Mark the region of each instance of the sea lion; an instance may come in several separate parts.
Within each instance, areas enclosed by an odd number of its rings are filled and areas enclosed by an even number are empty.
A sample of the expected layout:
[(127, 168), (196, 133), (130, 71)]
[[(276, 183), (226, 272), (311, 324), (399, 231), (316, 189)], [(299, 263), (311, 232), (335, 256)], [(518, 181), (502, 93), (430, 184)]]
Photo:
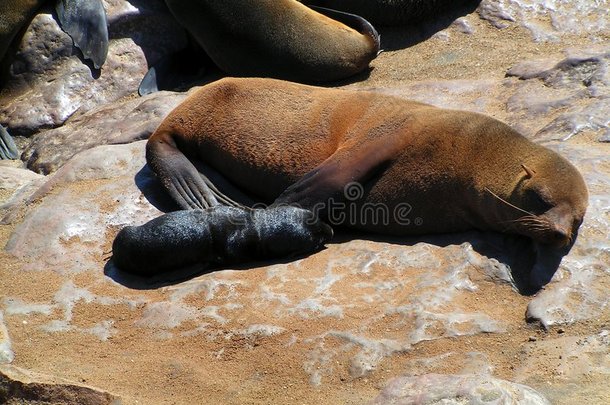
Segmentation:
[[(106, 15), (101, 0), (57, 0), (56, 9), (60, 25), (73, 39), (77, 47), (82, 51), (85, 58), (89, 58), (93, 61), (96, 68), (101, 68), (106, 58), (108, 47), (108, 36)], [(3, 59), (9, 47), (19, 32), (33, 17), (42, 4), (46, 3), (46, 0), (1, 0), (0, 5), (0, 60)]]
[(302, 0), (301, 2), (309, 6), (319, 6), (356, 14), (361, 16), (376, 25), (398, 25), (420, 21), (441, 14), (469, 3), (479, 3), (481, 0)]
[(84, 57), (92, 61), (96, 69), (100, 69), (106, 59), (108, 51), (109, 42), (106, 14), (101, 0), (57, 0), (56, 6), (56, 10), (62, 29), (71, 36), (75, 44), (82, 52)]
[[(179, 23), (189, 31), (218, 67), (230, 75), (241, 76), (268, 76), (298, 81), (321, 82), (342, 79), (363, 71), (379, 53), (379, 37), (374, 28), (361, 17), (342, 14), (345, 22), (351, 21), (351, 27), (317, 12), (293, 0), (166, 0), (166, 4)], [(330, 11), (336, 19), (338, 13)]]
[[(565, 159), (549, 149), (530, 141), (505, 124), (490, 117), (472, 112), (449, 110), (372, 92), (320, 88), (270, 79), (246, 79), (228, 78), (207, 85), (196, 91), (168, 115), (149, 139), (146, 150), (147, 161), (171, 196), (184, 208), (214, 206), (224, 198), (195, 168), (189, 159), (204, 161), (236, 186), (266, 202), (292, 204), (316, 211), (332, 225), (339, 225), (392, 235), (407, 235), (462, 231), (475, 228), (524, 235), (540, 246), (561, 249), (572, 242), (583, 219), (588, 202), (588, 192), (580, 172)], [(354, 186), (357, 196), (350, 195), (350, 186)]]
[(0, 160), (16, 160), (19, 156), (18, 150), (14, 142), (14, 141), (10, 135), (2, 125), (0, 125)]
[(320, 249), (332, 236), (332, 228), (318, 219), (312, 212), (289, 206), (250, 210), (219, 205), (207, 210), (177, 211), (162, 215), (140, 226), (127, 226), (118, 233), (113, 243), (113, 262), (121, 270), (134, 274), (150, 276), (195, 265), (212, 266), (242, 263), (253, 260), (276, 259), (292, 255), (309, 253)]

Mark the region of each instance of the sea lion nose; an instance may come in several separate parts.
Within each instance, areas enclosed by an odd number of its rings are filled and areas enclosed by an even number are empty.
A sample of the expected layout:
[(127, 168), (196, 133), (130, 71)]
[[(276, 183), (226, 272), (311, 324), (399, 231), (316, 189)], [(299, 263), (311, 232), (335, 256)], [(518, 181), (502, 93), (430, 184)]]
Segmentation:
[(553, 230), (549, 236), (549, 241), (551, 245), (558, 247), (564, 247), (570, 244), (570, 231), (565, 231), (567, 230), (557, 228)]
[(548, 219), (552, 227), (549, 236), (549, 243), (558, 247), (566, 247), (571, 241), (572, 233), (572, 229), (574, 221), (573, 217), (570, 213), (569, 207), (561, 206), (557, 206), (548, 211), (544, 216)]

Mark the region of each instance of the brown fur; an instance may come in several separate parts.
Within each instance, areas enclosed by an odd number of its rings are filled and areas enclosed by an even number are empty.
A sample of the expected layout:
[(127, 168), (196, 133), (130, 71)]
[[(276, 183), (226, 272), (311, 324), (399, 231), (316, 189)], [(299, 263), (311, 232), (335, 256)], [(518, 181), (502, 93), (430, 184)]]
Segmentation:
[[(389, 223), (363, 219), (343, 221), (343, 225), (389, 234), (415, 234), (456, 231), (476, 228), (523, 234), (539, 242), (558, 245), (568, 244), (581, 222), (587, 206), (587, 191), (582, 177), (572, 165), (553, 151), (531, 142), (501, 122), (480, 114), (445, 109), (370, 92), (319, 88), (269, 79), (224, 79), (201, 88), (170, 113), (150, 139), (147, 146), (147, 161), (173, 196), (184, 208), (216, 204), (216, 200), (198, 197), (197, 193), (206, 191), (194, 167), (185, 157), (206, 162), (241, 189), (269, 202), (296, 204), (312, 209), (331, 198), (347, 202), (342, 190), (350, 182), (359, 181), (364, 187), (363, 199), (348, 202), (361, 210), (365, 204), (384, 204), (392, 214), (401, 204), (410, 204), (409, 224), (399, 223), (391, 218)], [(194, 200), (180, 196), (195, 194)], [(417, 217), (423, 221), (418, 225), (414, 222)]]
[(27, 22), (31, 20), (35, 12), (46, 0), (0, 0), (0, 60), (2, 60), (9, 46), (17, 34)]
[(377, 33), (365, 20), (360, 21), (363, 33), (327, 17), (293, 0), (165, 0), (168, 6), (176, 18), (195, 38), (215, 63), (224, 71), (234, 76), (268, 76), (300, 81), (317, 82), (342, 79), (362, 71), (368, 67), (369, 62), (377, 56), (379, 49)]

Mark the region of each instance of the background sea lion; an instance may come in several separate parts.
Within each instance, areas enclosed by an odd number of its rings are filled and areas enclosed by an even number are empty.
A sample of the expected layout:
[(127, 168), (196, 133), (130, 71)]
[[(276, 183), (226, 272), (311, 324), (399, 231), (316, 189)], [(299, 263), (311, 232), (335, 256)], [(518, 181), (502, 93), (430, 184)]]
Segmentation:
[[(106, 15), (101, 0), (56, 0), (56, 10), (61, 26), (73, 39), (76, 46), (82, 51), (84, 56), (92, 60), (96, 68), (101, 68), (106, 58), (108, 47), (108, 36)], [(0, 5), (0, 61), (4, 58), (6, 52), (19, 31), (32, 19), (36, 12), (47, 0), (1, 0)]]
[(166, 0), (167, 5), (174, 16), (195, 38), (218, 67), (231, 75), (244, 76), (268, 76), (300, 81), (317, 82), (337, 80), (351, 76), (366, 69), (370, 61), (376, 57), (379, 51), (379, 38), (373, 27), (360, 17), (352, 16), (348, 19), (356, 24), (351, 28), (342, 23), (318, 13), (294, 0)]
[[(148, 141), (146, 159), (170, 194), (183, 208), (215, 205), (222, 196), (208, 186), (187, 157), (204, 161), (240, 188), (269, 202), (292, 204), (317, 211), (333, 225), (341, 225), (387, 234), (402, 235), (461, 231), (473, 228), (520, 234), (546, 246), (563, 248), (573, 240), (587, 208), (587, 190), (581, 175), (569, 162), (554, 152), (530, 141), (499, 121), (477, 113), (442, 109), (377, 93), (320, 88), (268, 79), (224, 79), (199, 89), (168, 115)], [(390, 213), (386, 221), (367, 213), (369, 207)], [(361, 188), (357, 199), (343, 192), (352, 183)], [(344, 203), (336, 218), (330, 218), (332, 203)], [(352, 208), (358, 215), (349, 215)]]
[(425, 19), (442, 14), (448, 11), (470, 3), (479, 3), (481, 0), (302, 0), (303, 4), (324, 7), (356, 14), (361, 16), (374, 24), (385, 25), (398, 25), (413, 22), (418, 22)]
[(154, 219), (141, 226), (127, 226), (118, 233), (113, 243), (113, 262), (122, 270), (130, 273), (149, 276), (197, 264), (214, 266), (240, 263), (248, 261), (281, 258), (291, 255), (307, 253), (320, 249), (332, 236), (331, 227), (317, 219), (312, 212), (294, 207), (279, 207), (267, 209), (248, 210), (220, 205), (207, 210), (175, 211)]
[(107, 17), (101, 0), (57, 0), (56, 9), (57, 13), (62, 29), (71, 36), (75, 44), (82, 52), (85, 58), (89, 59), (93, 62), (95, 69), (100, 69), (106, 59), (108, 51), (108, 39)]
[(12, 138), (5, 129), (5, 128), (0, 125), (0, 160), (13, 160), (18, 158), (19, 156), (18, 150)]

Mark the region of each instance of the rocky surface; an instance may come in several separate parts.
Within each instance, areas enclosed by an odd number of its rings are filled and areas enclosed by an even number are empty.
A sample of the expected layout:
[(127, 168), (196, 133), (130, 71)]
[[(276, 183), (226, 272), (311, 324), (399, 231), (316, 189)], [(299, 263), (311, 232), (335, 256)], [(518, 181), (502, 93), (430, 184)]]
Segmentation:
[(135, 98), (120, 102), (102, 105), (72, 119), (59, 128), (43, 131), (33, 137), (27, 148), (23, 152), (22, 158), (31, 170), (47, 174), (56, 170), (77, 153), (99, 145), (129, 143), (148, 138), (156, 128), (164, 117), (186, 97), (186, 93), (159, 92), (140, 98)]
[(71, 37), (62, 30), (52, 14), (51, 5), (44, 9), (34, 19), (25, 33), (10, 66), (10, 71), (6, 86), (0, 96), (0, 123), (4, 124), (12, 135), (31, 135), (43, 129), (59, 127), (69, 118), (135, 93), (149, 66), (154, 64), (163, 57), (185, 47), (187, 43), (186, 33), (175, 21), (161, 0), (144, 1), (104, 0), (104, 5), (107, 13), (110, 42), (107, 60), (101, 69), (95, 69), (84, 62), (79, 50), (74, 46)]
[[(346, 85), (351, 88), (368, 89), (446, 107), (487, 113), (518, 128), (523, 134), (563, 154), (580, 169), (590, 190), (589, 209), (576, 243), (549, 285), (532, 297), (519, 294), (518, 271), (522, 249), (519, 241), (503, 235), (477, 232), (422, 238), (383, 239), (367, 235), (340, 235), (321, 252), (286, 263), (261, 263), (210, 272), (194, 277), (145, 279), (127, 276), (116, 269), (110, 260), (112, 239), (123, 225), (143, 223), (172, 207), (144, 162), (144, 138), (184, 94), (162, 93), (139, 99), (130, 86), (128, 99), (98, 101), (75, 114), (57, 129), (42, 132), (27, 142), (29, 166), (50, 175), (42, 176), (27, 171), (20, 164), (0, 165), (0, 244), (6, 248), (0, 254), (0, 362), (80, 383), (52, 382), (61, 385), (91, 385), (120, 396), (123, 403), (413, 403), (455, 403), (608, 404), (609, 345), (610, 226), (609, 59), (607, 2), (483, 1), (477, 12), (462, 17), (449, 27), (432, 35), (424, 28), (382, 30), (386, 51), (377, 58), (367, 79)], [(124, 5), (130, 17), (145, 7), (116, 0), (105, 2), (106, 6)], [(417, 37), (427, 39), (407, 49), (402, 45)], [(138, 43), (136, 28), (123, 38)]]
[(62, 404), (99, 405), (120, 405), (121, 401), (115, 396), (81, 384), (68, 382), (57, 378), (11, 366), (0, 366), (0, 400), (7, 405), (55, 405)]

